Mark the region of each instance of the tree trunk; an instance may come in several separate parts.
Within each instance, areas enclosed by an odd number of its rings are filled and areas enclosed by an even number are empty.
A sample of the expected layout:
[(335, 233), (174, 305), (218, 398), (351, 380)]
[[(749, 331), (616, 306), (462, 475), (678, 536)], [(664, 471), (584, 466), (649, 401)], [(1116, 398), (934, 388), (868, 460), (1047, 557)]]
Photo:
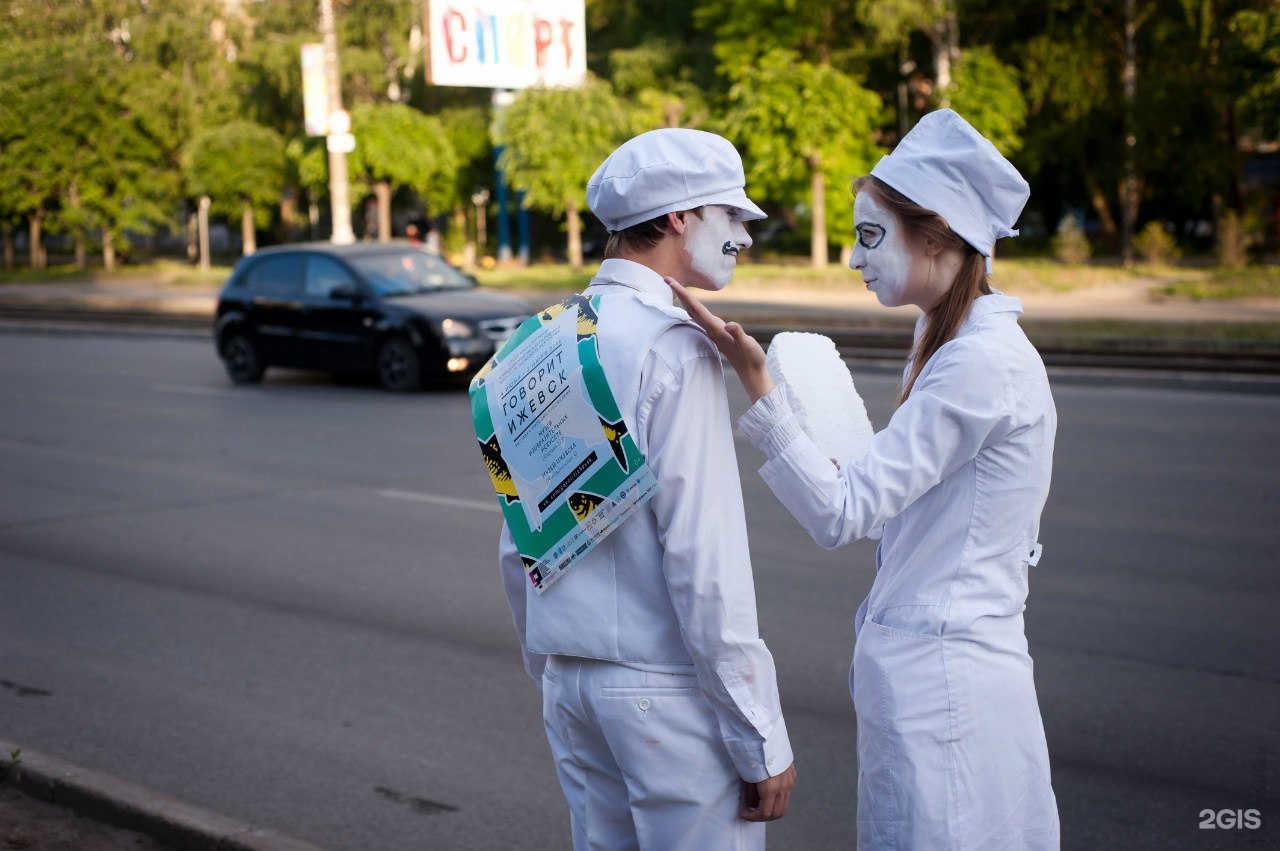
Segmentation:
[(43, 209), (39, 209), (29, 216), (29, 259), (30, 267), (34, 270), (41, 270), (45, 268), (42, 240), (42, 222), (44, 214)]
[(199, 250), (198, 243), (199, 233), (198, 214), (193, 212), (188, 214), (185, 229), (186, 255), (189, 263), (196, 264), (199, 260)]
[(73, 180), (68, 187), (68, 200), (75, 215), (76, 225), (76, 231), (73, 237), (74, 251), (74, 265), (76, 270), (82, 271), (87, 267), (85, 237), (82, 229), (82, 220), (79, 214), (81, 206), (77, 183)]
[(320, 218), (320, 208), (318, 200), (313, 193), (308, 191), (308, 235), (311, 240), (317, 239), (317, 234)]
[(454, 226), (463, 236), (462, 267), (464, 271), (470, 272), (474, 271), (476, 258), (476, 247), (472, 239), (465, 204), (456, 204), (453, 211)]
[(1125, 0), (1124, 9), (1125, 20), (1124, 29), (1125, 55), (1122, 76), (1124, 96), (1124, 131), (1123, 175), (1121, 191), (1121, 254), (1123, 265), (1127, 268), (1132, 267), (1134, 258), (1132, 241), (1138, 206), (1136, 170), (1136, 132), (1134, 114), (1134, 105), (1136, 98), (1136, 35), (1135, 0)]
[(103, 252), (104, 270), (108, 272), (113, 271), (116, 266), (116, 255), (113, 235), (109, 229), (104, 228), (102, 233), (103, 243)]
[(197, 225), (199, 245), (200, 269), (204, 271), (210, 270), (210, 247), (208, 214), (211, 204), (210, 196), (205, 195), (198, 199)]
[(846, 243), (841, 245), (840, 254), (840, 263), (842, 267), (851, 268), (850, 266), (853, 250), (853, 245)]
[(391, 210), (392, 188), (389, 182), (381, 181), (374, 184), (373, 188), (377, 203), (377, 239), (381, 244), (391, 241)]
[(825, 215), (825, 180), (821, 168), (821, 158), (818, 153), (808, 158), (811, 175), (812, 230), (811, 235), (811, 265), (817, 269), (825, 269), (828, 264), (828, 245)]
[(571, 268), (575, 271), (581, 270), (583, 263), (581, 236), (581, 224), (580, 217), (576, 202), (568, 201), (566, 208), (568, 231), (568, 251)]
[(243, 256), (250, 256), (256, 252), (256, 235), (254, 225), (254, 219), (252, 205), (245, 201), (242, 211), (242, 226)]
[(952, 80), (952, 66), (959, 57), (959, 26), (954, 0), (934, 0), (934, 18), (929, 29), (929, 38), (933, 49), (935, 78), (935, 94), (938, 106), (945, 108), (950, 106), (949, 96)]
[(11, 224), (6, 221), (0, 229), (0, 240), (3, 244), (3, 268), (7, 271), (12, 270), (14, 265), (14, 244)]
[(298, 213), (297, 189), (291, 185), (286, 185), (281, 200), (280, 208), (282, 225), (285, 242), (292, 242), (296, 239)]
[(897, 111), (899, 139), (906, 135), (910, 128), (909, 113), (909, 81), (908, 76), (915, 67), (915, 63), (910, 60), (909, 49), (909, 39), (903, 38), (899, 46), (899, 70), (900, 76), (897, 88), (897, 96), (898, 104)]

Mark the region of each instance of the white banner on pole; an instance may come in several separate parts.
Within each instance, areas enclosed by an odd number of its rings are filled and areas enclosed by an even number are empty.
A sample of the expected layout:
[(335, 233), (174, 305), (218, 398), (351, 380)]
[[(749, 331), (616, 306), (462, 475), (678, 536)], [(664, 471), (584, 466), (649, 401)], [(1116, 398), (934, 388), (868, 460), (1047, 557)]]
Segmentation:
[(329, 107), (327, 86), (324, 63), (324, 46), (318, 43), (302, 44), (301, 51), (305, 131), (308, 136), (324, 136), (329, 132), (328, 125)]
[(583, 84), (586, 74), (585, 8), (582, 0), (428, 0), (424, 9), (428, 80), (432, 85), (517, 89), (537, 85), (574, 87)]

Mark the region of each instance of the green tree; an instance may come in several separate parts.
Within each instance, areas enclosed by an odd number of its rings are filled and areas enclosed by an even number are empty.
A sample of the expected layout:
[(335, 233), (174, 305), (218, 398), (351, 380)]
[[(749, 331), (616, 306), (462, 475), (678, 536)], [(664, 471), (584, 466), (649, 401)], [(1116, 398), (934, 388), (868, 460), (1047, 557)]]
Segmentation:
[(593, 78), (580, 88), (566, 89), (536, 87), (524, 90), (503, 112), (494, 136), (503, 149), (499, 163), (514, 188), (525, 193), (524, 202), (527, 207), (566, 218), (569, 260), (574, 269), (582, 268), (581, 227), (580, 211), (585, 204), (586, 182), (597, 167), (634, 130), (634, 116), (606, 83)]
[(806, 0), (701, 0), (694, 12), (694, 21), (716, 33), (714, 52), (719, 73), (732, 83), (747, 69), (761, 61), (769, 54), (780, 49), (791, 51), (803, 60), (816, 65), (830, 65), (848, 71), (854, 71), (864, 51), (865, 34), (861, 31), (856, 13), (857, 0), (827, 0), (819, 3)]
[(988, 47), (970, 47), (963, 52), (955, 65), (950, 100), (951, 106), (977, 130), (989, 139), (1001, 153), (1008, 157), (1022, 148), (1021, 132), (1026, 125), (1027, 107), (1017, 69), (1001, 62)]
[(958, 0), (857, 0), (857, 15), (870, 29), (875, 39), (884, 45), (890, 45), (904, 51), (912, 33), (919, 32), (927, 36), (932, 51), (935, 95), (940, 105), (949, 107), (953, 76), (953, 67), (960, 57), (960, 42)]
[(439, 119), (402, 104), (361, 104), (352, 109), (352, 127), (356, 140), (356, 149), (348, 158), (350, 173), (375, 195), (377, 200), (379, 241), (389, 241), (391, 234), (391, 198), (394, 190), (405, 185), (417, 192), (433, 208), (446, 208), (453, 193), (457, 164), (456, 154)]
[(172, 219), (171, 205), (179, 196), (178, 158), (182, 141), (199, 114), (217, 101), (228, 108), (230, 87), (218, 84), (208, 70), (217, 63), (214, 47), (206, 35), (216, 10), (211, 0), (148, 0), (84, 0), (75, 4), (14, 0), (0, 19), (0, 38), (7, 46), (0, 60), (0, 116), (6, 165), (14, 169), (0, 178), (0, 200), (11, 216), (16, 202), (30, 222), (33, 266), (44, 264), (40, 236), (45, 227), (66, 231), (74, 240), (76, 266), (84, 268), (86, 243), (93, 234), (101, 235), (104, 265), (110, 270), (127, 233), (148, 232)]
[(286, 146), (287, 171), (290, 179), (306, 194), (308, 203), (309, 235), (314, 238), (314, 230), (318, 223), (320, 215), (320, 200), (326, 197), (328, 189), (328, 157), (325, 139), (317, 137), (298, 136), (290, 140)]
[(279, 134), (269, 128), (244, 120), (237, 120), (202, 132), (193, 139), (185, 154), (184, 168), (188, 189), (195, 196), (210, 197), (211, 211), (230, 217), (240, 216), (244, 255), (252, 254), (256, 249), (255, 225), (264, 227), (269, 223), (272, 206), (278, 201), (285, 170), (285, 145)]
[[(728, 95), (729, 108), (724, 120), (724, 131), (743, 151), (749, 187), (772, 200), (791, 205), (807, 195), (812, 218), (811, 263), (819, 269), (827, 264), (830, 229), (842, 235), (847, 244), (852, 233), (851, 200), (847, 217), (843, 200), (837, 208), (839, 220), (828, 225), (827, 178), (834, 177), (847, 187), (851, 178), (867, 172), (882, 152), (872, 140), (883, 111), (878, 97), (849, 76), (832, 67), (800, 61), (791, 51), (776, 49), (764, 55), (754, 66), (740, 71)], [(849, 193), (842, 190), (839, 195), (847, 202)]]
[[(462, 252), (464, 267), (471, 269), (475, 261), (476, 247), (468, 217), (474, 206), (468, 203), (471, 192), (491, 178), (493, 163), (489, 110), (478, 106), (447, 107), (439, 116), (457, 158), (458, 166), (456, 170), (452, 196), (448, 202), (451, 206), (454, 225), (450, 233), (450, 250)], [(451, 208), (441, 206), (432, 210), (437, 214)]]

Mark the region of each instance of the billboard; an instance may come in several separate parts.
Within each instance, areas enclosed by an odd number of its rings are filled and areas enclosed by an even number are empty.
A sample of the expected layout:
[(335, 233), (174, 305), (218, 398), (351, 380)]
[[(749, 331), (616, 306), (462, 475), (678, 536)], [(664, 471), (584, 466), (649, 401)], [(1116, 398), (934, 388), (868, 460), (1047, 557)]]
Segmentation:
[(424, 9), (428, 82), (434, 85), (516, 89), (537, 85), (556, 86), (578, 86), (586, 79), (585, 0), (428, 0)]

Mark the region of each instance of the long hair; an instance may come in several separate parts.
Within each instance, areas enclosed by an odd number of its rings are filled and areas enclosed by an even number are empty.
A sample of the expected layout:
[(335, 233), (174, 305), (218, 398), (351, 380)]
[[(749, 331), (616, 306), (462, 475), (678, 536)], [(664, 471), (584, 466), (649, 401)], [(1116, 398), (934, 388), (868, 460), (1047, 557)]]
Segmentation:
[(899, 398), (899, 405), (906, 400), (924, 366), (942, 345), (954, 338), (974, 302), (979, 296), (991, 293), (987, 278), (985, 257), (952, 231), (942, 216), (917, 204), (876, 177), (864, 176), (854, 181), (854, 192), (870, 191), (896, 216), (908, 239), (931, 241), (945, 249), (952, 249), (961, 253), (962, 261), (951, 287), (925, 314), (926, 325), (910, 356), (910, 371)]

